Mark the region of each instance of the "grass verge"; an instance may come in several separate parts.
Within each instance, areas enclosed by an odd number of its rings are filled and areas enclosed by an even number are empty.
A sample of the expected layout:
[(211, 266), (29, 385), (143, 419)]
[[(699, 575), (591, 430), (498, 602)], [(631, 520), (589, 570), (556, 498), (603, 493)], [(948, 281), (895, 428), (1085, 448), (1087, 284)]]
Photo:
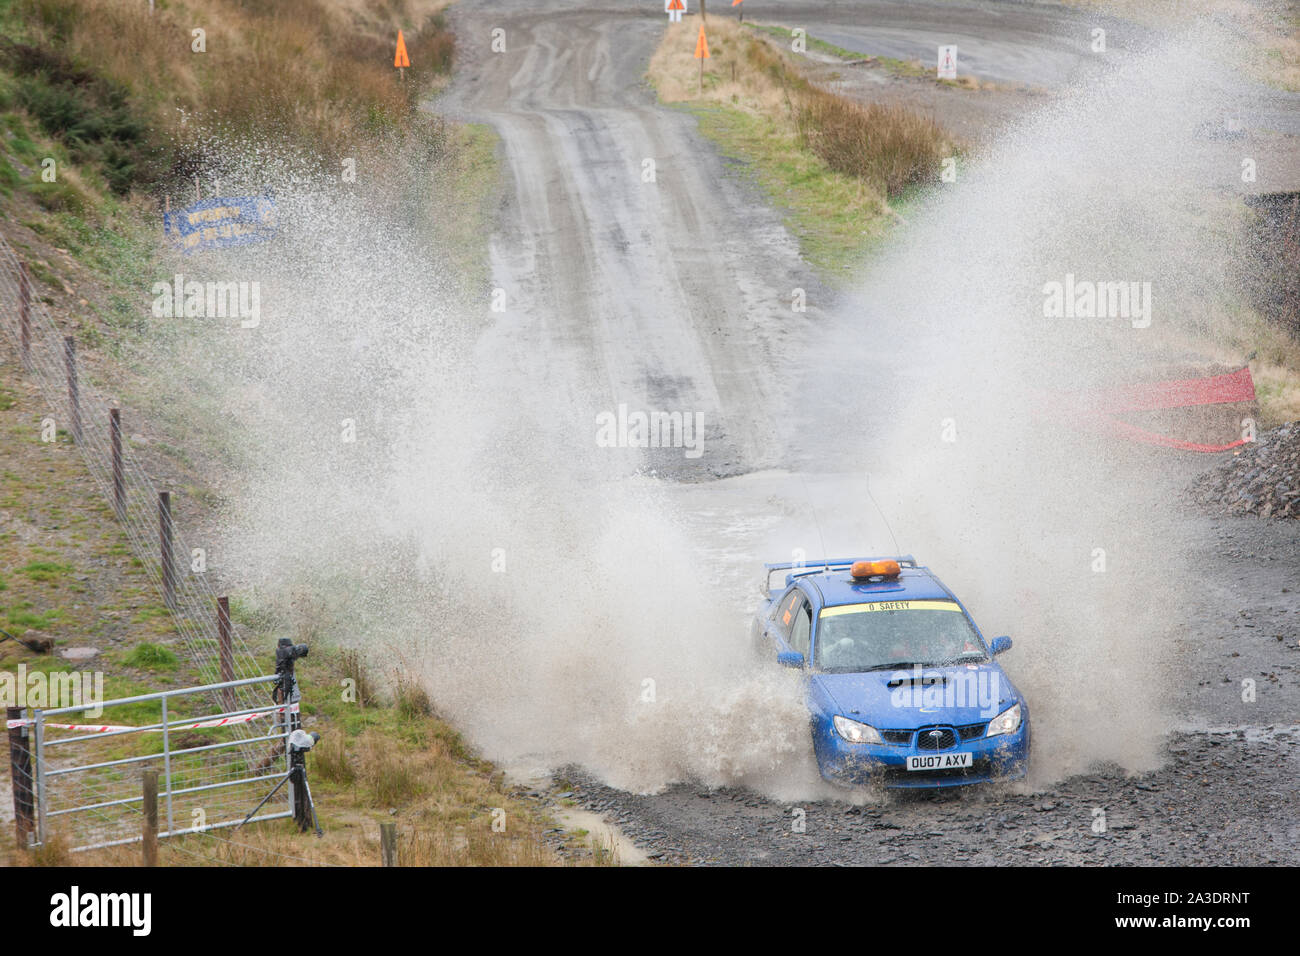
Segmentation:
[(723, 154), (741, 163), (773, 204), (787, 212), (787, 224), (799, 240), (804, 257), (833, 282), (851, 275), (898, 219), (896, 206), (909, 204), (918, 189), (938, 179), (942, 160), (958, 150), (931, 121), (905, 109), (869, 109), (810, 83), (793, 59), (760, 33), (727, 19), (715, 18), (708, 27), (710, 55), (702, 71), (693, 54), (699, 18), (686, 18), (682, 24), (669, 26), (649, 65), (648, 77), (662, 101), (691, 111), (698, 119), (701, 132), (716, 143)]
[[(418, 110), (416, 102), (445, 83), (453, 49), (439, 16), (447, 0), (352, 0), (285, 5), (237, 0), (160, 1), (152, 18), (147, 5), (98, 0), (0, 0), (0, 192), (5, 234), (33, 270), (35, 296), (79, 342), (87, 381), (111, 384), (131, 413), (127, 440), (146, 447), (149, 471), (179, 491), (177, 502), (210, 520), (220, 505), (219, 476), (242, 463), (239, 436), (193, 426), (224, 418), (197, 389), (169, 387), (158, 369), (159, 352), (189, 347), (178, 324), (155, 321), (142, 297), (161, 265), (154, 197), (203, 170), (200, 127), (237, 136), (270, 128), (277, 132), (265, 145), (330, 166), (338, 156), (403, 148), (413, 159), (399, 171), (411, 199), (430, 207), (415, 221), (468, 284), (485, 282), (487, 226), (497, 180), (495, 135), (486, 127), (456, 125)], [(399, 865), (584, 863), (602, 856), (558, 833), (544, 801), (511, 786), (443, 720), (415, 676), (387, 687), (370, 675), (362, 658), (319, 642), (301, 671), (305, 724), (324, 738), (308, 764), (326, 838), (302, 837), (285, 820), (163, 841), (161, 862), (179, 865), (376, 865), (379, 823), (399, 823)], [(0, 623), (22, 636), (50, 638), (56, 654), (36, 655), (14, 642), (0, 642), (0, 669), (47, 673), (91, 669), (102, 673), (104, 697), (113, 698), (200, 682), (167, 611), (159, 606), (148, 575), (64, 431), (54, 443), (40, 441), (42, 399), (11, 353), (0, 348)], [(23, 865), (135, 864), (138, 847), (71, 855), (72, 834), (55, 832), (47, 847), (28, 855), (0, 842), (0, 858)], [(247, 642), (268, 670), (277, 625), (234, 599), (231, 608)], [(390, 65), (396, 28), (403, 27), (413, 64), (402, 84)], [(159, 741), (108, 743), (112, 759), (158, 752)], [(137, 725), (158, 720), (150, 704), (116, 709), (114, 718)], [(74, 664), (55, 655), (75, 644), (98, 652), (91, 662)], [(207, 26), (205, 53), (190, 49), (194, 25)], [(345, 678), (363, 693), (340, 694)]]

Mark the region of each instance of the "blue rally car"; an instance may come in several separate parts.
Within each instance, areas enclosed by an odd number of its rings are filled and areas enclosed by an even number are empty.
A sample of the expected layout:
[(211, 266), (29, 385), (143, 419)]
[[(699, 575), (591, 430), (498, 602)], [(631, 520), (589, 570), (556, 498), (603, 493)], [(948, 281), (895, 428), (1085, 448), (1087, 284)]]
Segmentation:
[(767, 565), (766, 599), (757, 611), (752, 634), (760, 653), (805, 673), (814, 750), (823, 777), (848, 786), (872, 784), (893, 788), (935, 788), (1021, 777), (1027, 772), (1030, 738), (1028, 705), (993, 657), (1012, 647), (1010, 637), (997, 637), (988, 645), (961, 602), (933, 573), (909, 556), (863, 560), (839, 560)]

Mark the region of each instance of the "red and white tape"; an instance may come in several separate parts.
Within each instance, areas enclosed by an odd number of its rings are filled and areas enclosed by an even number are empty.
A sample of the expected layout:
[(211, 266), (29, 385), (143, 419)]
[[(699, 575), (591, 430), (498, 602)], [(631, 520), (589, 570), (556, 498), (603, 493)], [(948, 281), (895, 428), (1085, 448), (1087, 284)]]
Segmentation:
[[(287, 712), (293, 714), (299, 713), (299, 703), (232, 717), (217, 718), (181, 724), (168, 724), (167, 731), (203, 729), (247, 723), (266, 716)], [(57, 729), (93, 733), (126, 731), (143, 729), (127, 725), (87, 725), (44, 722), (43, 727), (47, 729)], [(35, 725), (35, 721), (31, 719), (6, 720), (9, 729)], [(148, 728), (152, 731), (160, 732), (163, 728)]]
[(1258, 399), (1249, 366), (1245, 366), (1233, 372), (1202, 378), (1116, 386), (1109, 389), (1074, 395), (1045, 395), (1040, 398), (1039, 414), (1069, 421), (1093, 431), (1107, 432), (1138, 442), (1196, 452), (1217, 453), (1247, 444), (1245, 437), (1221, 444), (1200, 443), (1156, 433), (1112, 416), (1118, 412), (1151, 411), (1207, 405), (1251, 402)]

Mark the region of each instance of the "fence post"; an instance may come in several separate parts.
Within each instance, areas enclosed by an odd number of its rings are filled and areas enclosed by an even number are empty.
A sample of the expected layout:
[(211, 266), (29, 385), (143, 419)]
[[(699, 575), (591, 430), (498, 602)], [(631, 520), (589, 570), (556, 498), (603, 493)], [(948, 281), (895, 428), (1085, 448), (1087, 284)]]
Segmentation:
[(71, 336), (64, 336), (64, 352), (73, 439), (79, 446), (82, 442), (82, 431), (81, 414), (79, 402), (79, 389), (77, 373), (75, 339)]
[(172, 526), (170, 493), (162, 490), (159, 494), (160, 559), (162, 571), (163, 595), (165, 604), (170, 610), (176, 610), (175, 589), (175, 570), (172, 554)]
[[(34, 830), (34, 805), (31, 755), (28, 743), (28, 726), (8, 727), (12, 786), (17, 846), (24, 850), (29, 847), (30, 836)], [(23, 720), (26, 716), (26, 708), (11, 706), (6, 708), (7, 721)]]
[(158, 835), (158, 772), (154, 768), (143, 771), (143, 818), (142, 831), (143, 865), (149, 867), (157, 867)]
[(110, 408), (110, 426), (113, 486), (114, 494), (114, 509), (119, 521), (125, 517), (125, 489), (122, 456), (122, 446), (120, 412), (118, 408)]
[(396, 867), (396, 823), (389, 822), (380, 824), (381, 846), (381, 858), (383, 867)]
[(19, 266), (19, 280), (21, 360), (25, 369), (30, 372), (32, 368), (30, 353), (31, 333), (31, 304), (32, 294), (30, 269), (26, 261), (20, 261)]
[[(233, 681), (233, 654), (228, 596), (217, 597), (218, 648), (220, 675), (219, 680), (223, 683)], [(232, 712), (235, 708), (235, 697), (234, 688), (227, 687), (222, 692), (225, 709)]]

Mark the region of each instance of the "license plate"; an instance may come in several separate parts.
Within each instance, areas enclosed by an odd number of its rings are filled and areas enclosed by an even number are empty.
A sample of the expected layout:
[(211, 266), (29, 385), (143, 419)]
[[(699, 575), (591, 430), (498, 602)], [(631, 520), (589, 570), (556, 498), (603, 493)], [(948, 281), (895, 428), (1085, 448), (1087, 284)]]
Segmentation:
[(954, 769), (971, 767), (973, 758), (970, 752), (955, 752), (942, 754), (907, 756), (907, 771), (928, 771)]

